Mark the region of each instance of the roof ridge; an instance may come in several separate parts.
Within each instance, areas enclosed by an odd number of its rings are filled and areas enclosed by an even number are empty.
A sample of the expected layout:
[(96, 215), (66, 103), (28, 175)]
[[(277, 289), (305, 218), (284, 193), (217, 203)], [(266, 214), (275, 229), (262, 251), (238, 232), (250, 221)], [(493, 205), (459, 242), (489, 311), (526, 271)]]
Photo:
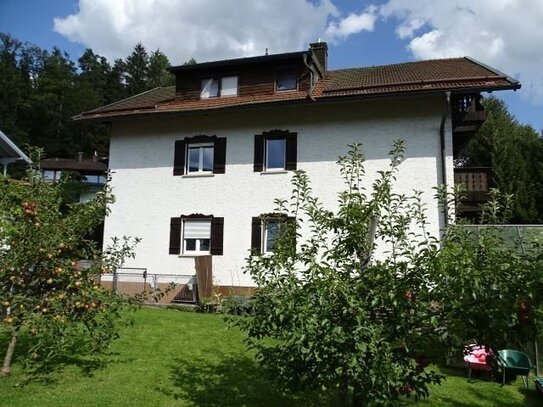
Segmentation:
[(376, 65), (371, 65), (359, 67), (355, 67), (335, 69), (329, 69), (328, 73), (340, 72), (345, 71), (351, 71), (362, 70), (370, 68), (376, 68), (391, 67), (403, 65), (409, 65), (414, 64), (431, 62), (440, 61), (444, 61), (459, 60), (466, 59), (472, 62), (476, 61), (466, 55), (462, 57), (439, 58), (402, 62), (390, 64)]

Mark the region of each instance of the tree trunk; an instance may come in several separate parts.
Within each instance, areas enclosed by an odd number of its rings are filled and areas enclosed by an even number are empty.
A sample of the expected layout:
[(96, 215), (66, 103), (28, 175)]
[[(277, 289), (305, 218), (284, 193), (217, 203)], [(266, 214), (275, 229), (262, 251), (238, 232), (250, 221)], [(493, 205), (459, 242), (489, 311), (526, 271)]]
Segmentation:
[(18, 332), (19, 328), (12, 328), (12, 334), (11, 339), (8, 346), (4, 360), (2, 369), (0, 371), (0, 376), (7, 376), (11, 374), (11, 368), (12, 360), (17, 340)]
[(344, 377), (341, 383), (340, 384), (338, 391), (338, 398), (337, 403), (338, 407), (352, 407), (352, 401), (349, 387), (350, 381), (348, 377)]
[(366, 404), (365, 397), (364, 399), (362, 392), (361, 393), (360, 389), (355, 389), (353, 392), (353, 404), (352, 402), (353, 407), (364, 407)]

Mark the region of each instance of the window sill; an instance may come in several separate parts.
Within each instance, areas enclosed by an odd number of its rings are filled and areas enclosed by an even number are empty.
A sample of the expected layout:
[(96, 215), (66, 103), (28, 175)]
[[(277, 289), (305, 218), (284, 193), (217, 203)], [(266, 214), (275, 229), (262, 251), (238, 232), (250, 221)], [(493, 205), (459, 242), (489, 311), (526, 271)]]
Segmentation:
[(182, 254), (178, 255), (178, 258), (191, 258), (203, 256), (207, 256), (211, 255), (210, 253), (200, 252), (202, 253), (186, 254)]
[(216, 175), (213, 173), (207, 173), (201, 172), (203, 173), (192, 173), (183, 175), (182, 178), (194, 178), (209, 177), (213, 177)]
[(260, 175), (264, 175), (279, 174), (287, 174), (290, 172), (287, 170), (268, 170), (260, 172)]

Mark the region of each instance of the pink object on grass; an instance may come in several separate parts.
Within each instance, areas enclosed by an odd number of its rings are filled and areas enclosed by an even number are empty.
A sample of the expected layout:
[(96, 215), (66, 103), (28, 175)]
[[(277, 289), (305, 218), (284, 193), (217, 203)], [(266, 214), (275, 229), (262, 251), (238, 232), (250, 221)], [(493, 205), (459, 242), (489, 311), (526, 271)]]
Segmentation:
[(470, 353), (464, 356), (464, 360), (467, 364), (469, 368), (474, 370), (491, 371), (492, 367), (487, 364), (486, 361), (487, 356), (492, 355), (492, 352), (486, 351), (484, 346), (473, 345), (469, 345), (466, 350), (470, 350)]

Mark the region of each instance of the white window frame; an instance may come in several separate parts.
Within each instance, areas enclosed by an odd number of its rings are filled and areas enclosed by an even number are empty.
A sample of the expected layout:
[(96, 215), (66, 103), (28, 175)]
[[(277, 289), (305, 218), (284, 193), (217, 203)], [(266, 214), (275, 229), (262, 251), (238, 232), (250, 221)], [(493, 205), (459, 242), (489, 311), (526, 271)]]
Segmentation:
[(262, 253), (264, 254), (268, 254), (270, 255), (274, 253), (274, 250), (269, 250), (268, 247), (267, 236), (268, 238), (268, 225), (271, 223), (275, 223), (279, 228), (281, 224), (281, 223), (285, 221), (279, 218), (268, 218), (264, 220), (263, 220), (261, 225), (262, 231)]
[[(264, 164), (263, 162), (264, 171), (274, 172), (275, 171), (285, 171), (286, 167), (287, 155), (287, 141), (286, 137), (282, 138), (265, 138), (264, 141)], [(284, 144), (283, 151), (283, 167), (269, 167), (268, 164), (269, 153), (268, 142), (273, 141), (278, 141), (282, 140)]]
[[(213, 173), (213, 167), (214, 161), (215, 149), (214, 143), (187, 143), (186, 152), (186, 174), (196, 174), (200, 173), (209, 174)], [(199, 148), (199, 154), (198, 171), (190, 171), (190, 148)], [(211, 170), (203, 170), (203, 158), (204, 156), (203, 149), (210, 147), (213, 149), (212, 160), (212, 166)]]
[[(220, 78), (219, 97), (233, 97), (238, 95), (238, 91), (239, 87), (238, 82), (238, 76), (231, 75), (233, 76), (227, 76)], [(228, 87), (229, 91), (225, 93), (225, 88), (224, 84), (227, 80), (231, 82), (235, 82), (235, 92), (233, 91), (234, 87), (229, 88)]]
[[(298, 75), (295, 71), (286, 69), (284, 70), (280, 70), (276, 72), (275, 89), (276, 92), (288, 92), (297, 91), (299, 88), (299, 84)], [(291, 74), (294, 76), (295, 82), (295, 87), (293, 88), (283, 89), (279, 89), (278, 84), (279, 86), (279, 76), (282, 74)]]
[[(201, 80), (200, 98), (205, 99), (216, 98), (220, 96), (220, 82), (218, 78), (207, 78)], [(210, 90), (213, 86), (211, 85), (216, 82), (217, 82), (217, 93), (212, 95), (211, 93), (210, 95)]]
[[(183, 254), (189, 255), (193, 255), (210, 254), (211, 248), (211, 219), (207, 218), (189, 218), (183, 219), (182, 226), (182, 242)], [(192, 237), (186, 238), (187, 223), (209, 223), (209, 237)], [(195, 250), (187, 250), (187, 240), (196, 240)], [(201, 250), (202, 242), (204, 240), (209, 240), (209, 250)]]
[[(235, 75), (228, 76), (212, 78), (206, 78), (201, 80), (200, 99), (208, 99), (228, 97), (233, 97), (238, 96), (239, 90), (239, 77)], [(224, 87), (223, 81), (229, 80), (233, 81), (235, 78), (235, 92), (230, 92), (226, 93), (223, 91)], [(217, 93), (212, 95), (209, 93), (209, 89), (213, 86), (207, 84), (217, 83)]]

